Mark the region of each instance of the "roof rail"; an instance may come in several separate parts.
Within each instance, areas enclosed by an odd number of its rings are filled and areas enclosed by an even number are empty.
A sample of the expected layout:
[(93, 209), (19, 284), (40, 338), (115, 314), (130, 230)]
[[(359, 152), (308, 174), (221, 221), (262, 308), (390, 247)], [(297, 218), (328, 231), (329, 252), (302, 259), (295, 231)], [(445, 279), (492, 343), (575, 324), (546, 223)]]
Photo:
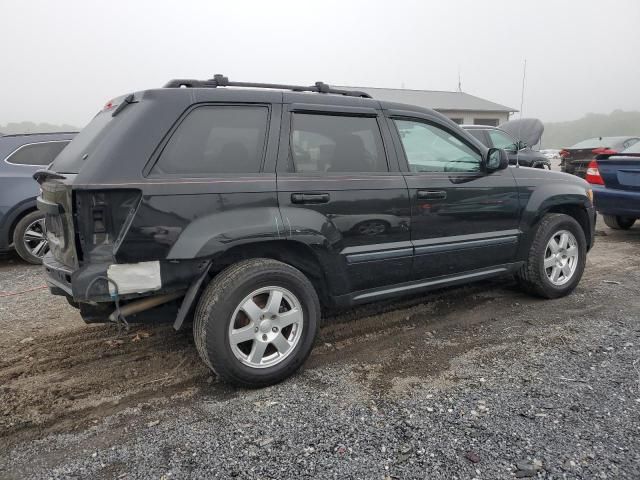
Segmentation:
[(361, 91), (354, 91), (339, 89), (335, 89), (322, 82), (317, 82), (312, 86), (302, 86), (279, 84), (258, 83), (248, 82), (231, 82), (227, 77), (217, 73), (212, 79), (206, 80), (184, 79), (174, 79), (165, 84), (163, 88), (206, 88), (229, 87), (244, 87), (274, 89), (289, 90), (297, 92), (311, 92), (367, 98), (373, 98), (368, 94)]

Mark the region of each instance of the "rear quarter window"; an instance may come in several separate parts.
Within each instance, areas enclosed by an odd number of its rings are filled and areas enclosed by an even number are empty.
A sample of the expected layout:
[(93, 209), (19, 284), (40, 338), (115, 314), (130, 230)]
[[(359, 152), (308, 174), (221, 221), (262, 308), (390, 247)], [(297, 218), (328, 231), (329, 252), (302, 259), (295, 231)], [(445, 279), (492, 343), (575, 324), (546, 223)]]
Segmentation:
[(267, 106), (207, 106), (197, 107), (188, 114), (173, 133), (161, 153), (158, 160), (151, 171), (151, 175), (168, 175), (201, 176), (230, 173), (256, 173), (260, 172), (264, 155), (269, 112)]
[(8, 163), (20, 165), (41, 166), (46, 166), (52, 163), (58, 155), (68, 144), (70, 140), (62, 141), (50, 141), (40, 142), (23, 145), (11, 153), (6, 159)]

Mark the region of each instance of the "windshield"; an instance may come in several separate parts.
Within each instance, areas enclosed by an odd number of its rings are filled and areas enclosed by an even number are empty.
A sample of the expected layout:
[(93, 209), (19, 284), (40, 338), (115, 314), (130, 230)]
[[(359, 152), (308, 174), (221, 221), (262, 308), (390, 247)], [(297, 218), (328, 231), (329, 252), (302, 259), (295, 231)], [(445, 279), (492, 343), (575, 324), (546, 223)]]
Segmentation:
[(112, 111), (100, 111), (92, 120), (68, 145), (56, 158), (49, 169), (58, 173), (78, 173), (80, 169), (91, 154), (97, 147), (107, 131), (109, 130), (108, 125), (112, 124), (114, 120), (112, 116)]

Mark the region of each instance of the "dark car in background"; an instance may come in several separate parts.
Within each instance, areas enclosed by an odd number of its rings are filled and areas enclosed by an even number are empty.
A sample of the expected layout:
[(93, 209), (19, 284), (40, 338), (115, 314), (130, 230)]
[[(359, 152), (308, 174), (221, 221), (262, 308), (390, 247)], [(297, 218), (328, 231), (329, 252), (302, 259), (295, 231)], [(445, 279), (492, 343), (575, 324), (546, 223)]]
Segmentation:
[(640, 216), (640, 141), (620, 153), (599, 154), (590, 162), (586, 171), (586, 180), (593, 186), (594, 201), (597, 211), (602, 214), (605, 222), (612, 229), (625, 230), (631, 228)]
[(623, 151), (634, 145), (640, 140), (640, 136), (611, 136), (609, 137), (597, 137), (586, 139), (560, 151), (561, 163), (561, 171), (585, 178), (587, 169), (590, 162), (598, 155), (615, 154)]
[[(536, 168), (543, 168), (550, 169), (551, 165), (550, 160), (541, 152), (530, 148), (539, 142), (540, 136), (533, 136), (532, 140), (528, 141), (521, 140), (522, 135), (518, 138), (504, 129), (504, 126), (516, 121), (501, 124), (500, 128), (483, 125), (461, 125), (465, 130), (489, 148), (500, 148), (506, 150), (508, 155), (510, 164), (515, 165), (516, 163), (522, 166)], [(526, 128), (521, 134), (527, 133)], [(525, 120), (534, 120), (532, 119), (522, 119)]]
[(0, 252), (5, 252), (14, 248), (23, 259), (31, 263), (37, 264), (42, 262), (42, 258), (48, 249), (47, 241), (44, 231), (43, 214), (37, 210), (36, 203), (39, 187), (32, 177), (37, 170), (48, 166), (69, 142), (76, 133), (64, 132), (62, 133), (43, 133), (8, 135), (0, 136)]

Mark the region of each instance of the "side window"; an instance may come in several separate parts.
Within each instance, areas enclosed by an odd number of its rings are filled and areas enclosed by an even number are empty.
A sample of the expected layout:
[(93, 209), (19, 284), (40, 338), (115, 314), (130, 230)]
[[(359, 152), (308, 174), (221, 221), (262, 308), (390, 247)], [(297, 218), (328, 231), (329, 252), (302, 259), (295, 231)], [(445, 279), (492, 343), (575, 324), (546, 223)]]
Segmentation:
[(226, 173), (256, 173), (260, 171), (264, 152), (268, 118), (268, 108), (259, 106), (203, 106), (192, 110), (177, 128), (164, 148), (157, 162), (151, 170), (151, 174), (204, 175)]
[(440, 128), (430, 124), (408, 120), (394, 120), (400, 136), (409, 166), (410, 171), (415, 172), (480, 172), (481, 160), (481, 155), (454, 135)]
[(65, 147), (70, 142), (68, 141), (60, 141), (42, 142), (24, 145), (16, 150), (5, 159), (9, 163), (21, 165), (48, 166)]
[(485, 135), (484, 130), (478, 129), (470, 129), (465, 131), (467, 131), (467, 132), (478, 140), (484, 145), (486, 145), (487, 141)]
[(498, 125), (498, 119), (484, 118), (474, 118), (474, 125), (483, 125), (497, 127)]
[(330, 172), (388, 172), (388, 167), (380, 131), (376, 118), (298, 113), (293, 113), (292, 118), (290, 158), (294, 171), (307, 173)]
[(510, 151), (517, 151), (516, 143), (515, 139), (505, 133), (495, 130), (490, 129), (488, 132), (489, 137), (490, 137), (494, 147), (504, 149)]

